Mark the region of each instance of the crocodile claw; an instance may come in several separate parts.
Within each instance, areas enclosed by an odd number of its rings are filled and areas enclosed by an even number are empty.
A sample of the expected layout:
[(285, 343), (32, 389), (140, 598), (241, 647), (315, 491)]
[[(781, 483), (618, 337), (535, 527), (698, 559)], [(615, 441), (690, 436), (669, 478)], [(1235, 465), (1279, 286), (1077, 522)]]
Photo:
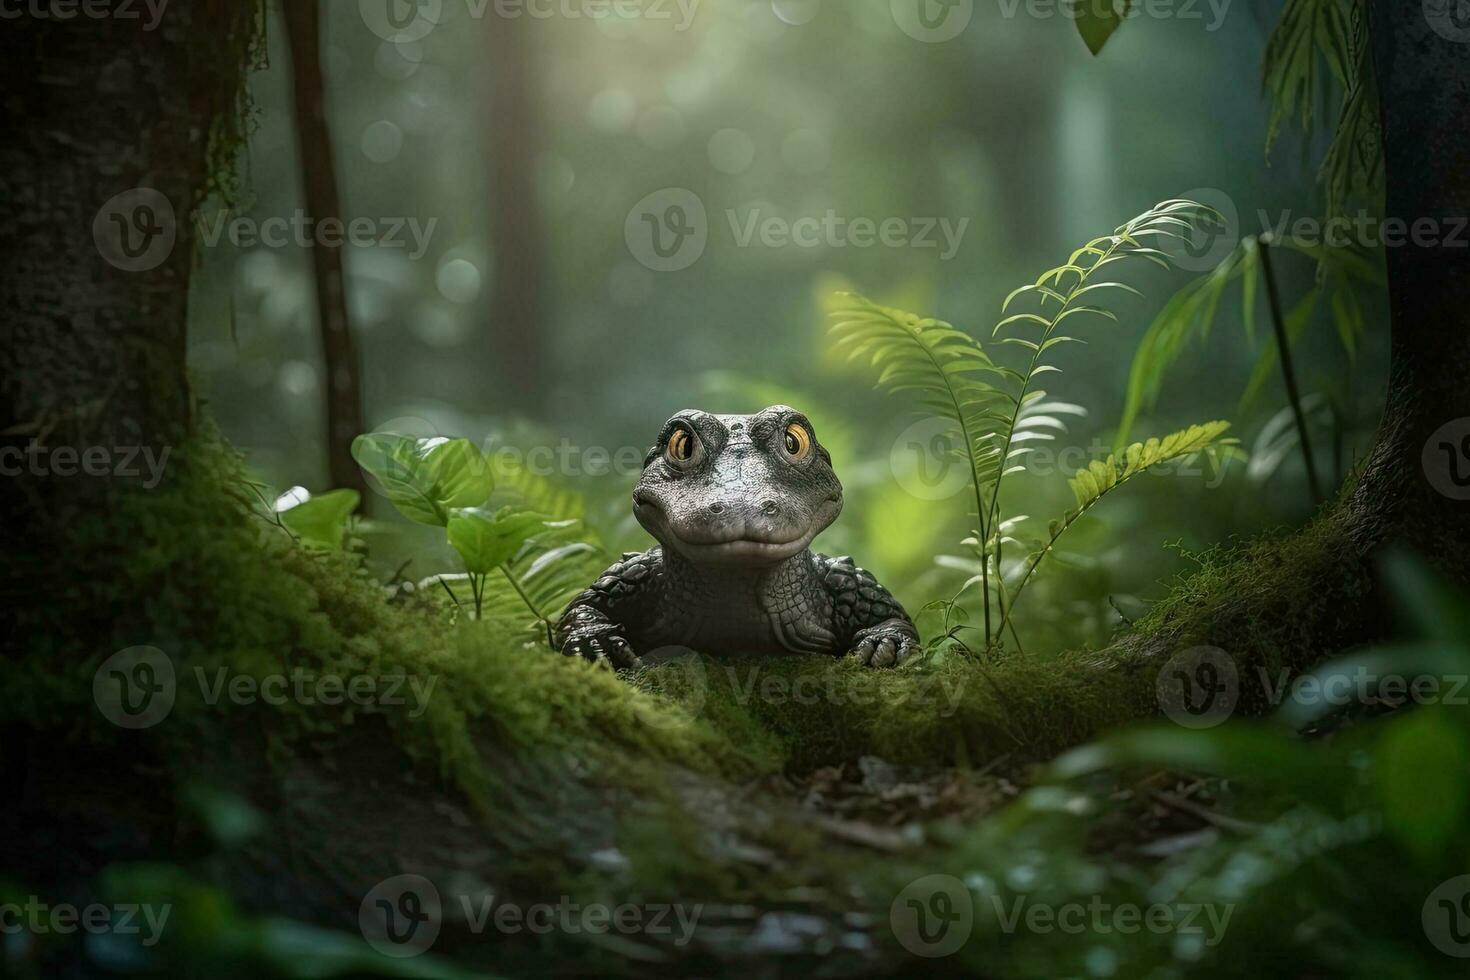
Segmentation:
[(902, 620), (889, 620), (876, 626), (861, 630), (854, 636), (853, 646), (848, 656), (867, 666), (883, 668), (900, 665), (920, 649), (920, 642), (911, 625)]

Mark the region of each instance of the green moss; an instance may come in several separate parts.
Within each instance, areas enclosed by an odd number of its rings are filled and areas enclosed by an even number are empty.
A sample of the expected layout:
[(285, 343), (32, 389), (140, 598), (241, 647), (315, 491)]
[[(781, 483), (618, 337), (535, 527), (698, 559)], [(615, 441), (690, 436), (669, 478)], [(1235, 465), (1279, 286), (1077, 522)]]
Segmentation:
[[(108, 742), (120, 736), (92, 703), (92, 679), (103, 661), (120, 648), (155, 646), (173, 662), (177, 697), (168, 719), (148, 731), (149, 741), (165, 757), (227, 713), (256, 721), (277, 750), (330, 752), (356, 726), (384, 723), (400, 749), (484, 803), (493, 781), (482, 754), (502, 750), (571, 751), (597, 758), (613, 772), (637, 773), (633, 760), (658, 759), (726, 776), (759, 771), (776, 763), (759, 751), (733, 746), (701, 722), (670, 716), (667, 706), (589, 664), (556, 657), (480, 624), (447, 625), (428, 605), (392, 605), (356, 556), (309, 550), (250, 508), (239, 459), (214, 434), (204, 434), (173, 453), (168, 480), (154, 492), (124, 494), (113, 509), (65, 527), (59, 546), (68, 554), (86, 557), (87, 573), (59, 578), (38, 591), (51, 599), (18, 610), (17, 630), (30, 644), (12, 666), (20, 681), (0, 706), (0, 720), (53, 731), (61, 725), (83, 741)], [(371, 703), (323, 703), (314, 686), (323, 676), (361, 682)], [(271, 704), (254, 693), (268, 677), (285, 677), (291, 687)], [(307, 684), (308, 700), (293, 694), (298, 676)], [(242, 700), (230, 696), (236, 684), (248, 693)]]

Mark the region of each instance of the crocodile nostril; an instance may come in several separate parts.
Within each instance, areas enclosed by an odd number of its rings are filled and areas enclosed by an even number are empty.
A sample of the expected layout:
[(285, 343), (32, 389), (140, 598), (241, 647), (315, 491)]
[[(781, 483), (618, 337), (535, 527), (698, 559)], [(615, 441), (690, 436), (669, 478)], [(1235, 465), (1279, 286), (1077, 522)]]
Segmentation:
[(721, 514), (725, 509), (725, 505), (718, 502), (709, 504), (708, 508), (709, 512), (715, 514)]
[(779, 505), (774, 499), (767, 499), (761, 502), (760, 508), (762, 512), (767, 515), (772, 515), (776, 513)]

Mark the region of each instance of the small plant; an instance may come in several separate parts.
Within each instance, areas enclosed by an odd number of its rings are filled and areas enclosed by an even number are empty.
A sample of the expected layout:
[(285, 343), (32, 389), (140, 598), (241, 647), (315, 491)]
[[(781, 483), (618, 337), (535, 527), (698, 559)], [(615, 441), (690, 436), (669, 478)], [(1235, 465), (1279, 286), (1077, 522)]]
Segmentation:
[[(578, 538), (580, 522), (574, 519), (556, 519), (522, 506), (486, 507), (496, 485), (492, 465), (468, 439), (418, 438), (388, 433), (360, 435), (351, 446), (354, 457), (399, 512), (416, 522), (445, 528), (447, 540), (462, 559), (472, 596), (474, 619), (483, 619), (489, 610), (504, 611), (508, 605), (530, 614), (550, 642), (553, 617), (585, 579), (584, 570), (563, 568), (570, 557), (597, 549)], [(435, 577), (459, 605), (445, 575)], [(527, 486), (521, 486), (517, 496), (526, 497)]]
[(979, 583), (982, 593), (985, 648), (994, 647), (1007, 627), (1015, 634), (1011, 611), (1042, 559), (1053, 551), (1059, 537), (1106, 494), (1139, 473), (1158, 465), (1203, 453), (1238, 452), (1224, 435), (1229, 423), (1211, 422), (1132, 446), (1080, 472), (1071, 480), (1078, 506), (1053, 524), (1039, 548), (1007, 576), (1002, 553), (1026, 517), (1003, 515), (1001, 491), (1006, 476), (1024, 468), (1022, 461), (1035, 447), (1030, 443), (1049, 440), (1066, 426), (1058, 416), (1076, 411), (1076, 406), (1048, 401), (1036, 382), (1046, 373), (1061, 371), (1045, 357), (1060, 344), (1082, 342), (1062, 329), (1077, 317), (1090, 316), (1116, 321), (1116, 315), (1097, 304), (1098, 298), (1119, 290), (1140, 296), (1134, 287), (1098, 276), (1104, 269), (1130, 258), (1140, 258), (1170, 268), (1169, 254), (1149, 244), (1161, 238), (1179, 238), (1212, 211), (1194, 202), (1171, 199), (1104, 236), (1092, 240), (1073, 252), (1066, 262), (1012, 292), (1002, 305), (1004, 314), (1018, 301), (1034, 298), (1035, 308), (1003, 316), (991, 336), (1028, 353), (1022, 371), (996, 362), (975, 338), (947, 323), (879, 305), (859, 296), (842, 293), (832, 309), (834, 342), (852, 358), (867, 360), (878, 372), (878, 386), (892, 393), (913, 393), (923, 409), (950, 424), (954, 456), (969, 470), (976, 526), (966, 543), (975, 551), (981, 570), (960, 590)]

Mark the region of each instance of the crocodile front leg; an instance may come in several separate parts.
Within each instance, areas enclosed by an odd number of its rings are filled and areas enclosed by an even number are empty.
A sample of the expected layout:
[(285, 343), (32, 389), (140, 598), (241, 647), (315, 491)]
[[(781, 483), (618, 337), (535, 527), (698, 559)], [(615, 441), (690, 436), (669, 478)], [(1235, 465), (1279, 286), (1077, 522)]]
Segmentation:
[(842, 644), (841, 651), (870, 667), (896, 667), (922, 648), (918, 632), (899, 602), (866, 570), (855, 566), (850, 557), (832, 558), (818, 554), (818, 566), (824, 585), (833, 599), (835, 633)]
[(655, 609), (658, 603), (658, 582), (662, 571), (659, 550), (643, 553), (629, 553), (611, 566), (589, 587), (571, 601), (553, 631), (554, 648), (566, 656), (577, 656), (621, 670), (641, 667), (643, 663), (635, 651), (651, 632)]

